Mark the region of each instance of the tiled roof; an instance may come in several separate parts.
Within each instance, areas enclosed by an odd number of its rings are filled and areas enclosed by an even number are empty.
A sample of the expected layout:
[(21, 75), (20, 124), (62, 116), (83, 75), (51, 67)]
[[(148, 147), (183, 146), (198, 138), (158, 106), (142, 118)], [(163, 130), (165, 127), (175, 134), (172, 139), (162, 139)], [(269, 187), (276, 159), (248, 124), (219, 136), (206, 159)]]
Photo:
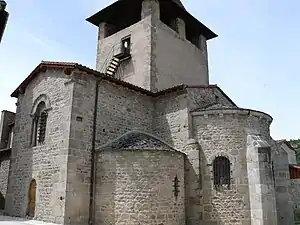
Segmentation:
[(145, 149), (146, 150), (161, 150), (176, 151), (175, 149), (163, 141), (156, 137), (150, 134), (140, 131), (131, 131), (114, 140), (99, 148), (99, 150), (111, 149), (109, 150), (116, 149), (141, 150)]
[(287, 140), (283, 139), (281, 140), (277, 140), (275, 141), (279, 144), (286, 144), (291, 150), (296, 151), (295, 148), (293, 148), (289, 142)]
[(49, 68), (60, 69), (64, 70), (65, 74), (71, 75), (73, 69), (77, 69), (86, 73), (114, 83), (139, 92), (145, 94), (149, 96), (156, 97), (166, 94), (175, 92), (186, 91), (187, 88), (216, 88), (230, 101), (235, 105), (235, 103), (216, 85), (187, 85), (183, 84), (179, 85), (166, 89), (157, 91), (158, 92), (153, 92), (132, 84), (113, 77), (107, 75), (95, 70), (74, 62), (64, 62), (46, 61), (42, 61), (29, 75), (15, 90), (11, 95), (11, 97), (18, 97), (19, 94), (24, 92), (28, 84), (41, 72), (45, 72)]
[(11, 95), (11, 97), (18, 97), (18, 94), (24, 92), (27, 86), (35, 77), (37, 75), (41, 72), (45, 72), (48, 68), (60, 69), (64, 69), (65, 74), (70, 75), (71, 75), (72, 70), (77, 69), (79, 70), (98, 77), (114, 82), (114, 83), (122, 85), (134, 90), (139, 91), (145, 94), (152, 95), (153, 93), (137, 86), (131, 84), (112, 77), (106, 75), (97, 71), (82, 65), (74, 62), (64, 62), (46, 61), (42, 61), (30, 74), (18, 87)]

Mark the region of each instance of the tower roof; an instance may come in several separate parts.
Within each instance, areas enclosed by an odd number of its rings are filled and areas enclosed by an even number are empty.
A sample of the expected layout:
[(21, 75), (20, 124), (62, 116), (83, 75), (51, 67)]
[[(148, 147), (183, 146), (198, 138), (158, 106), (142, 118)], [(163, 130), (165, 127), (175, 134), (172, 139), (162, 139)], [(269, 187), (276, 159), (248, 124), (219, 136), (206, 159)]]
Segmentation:
[[(183, 9), (185, 9), (185, 8), (181, 1), (179, 0), (170, 0), (173, 2)], [(117, 0), (120, 1), (124, 1), (122, 0)]]
[(172, 1), (183, 9), (185, 9), (185, 7), (184, 6), (180, 0), (172, 0)]
[[(124, 18), (126, 18), (128, 24), (133, 24), (140, 20), (141, 12), (141, 4), (142, 0), (118, 0), (85, 20), (89, 22), (98, 27), (100, 23), (105, 22), (111, 24), (118, 24), (124, 27)], [(189, 13), (184, 7), (184, 6), (180, 0), (159, 0), (161, 9), (172, 17), (179, 17), (185, 21), (186, 25), (187, 32), (200, 33), (208, 40), (217, 37), (217, 35), (207, 27)]]
[(7, 4), (4, 0), (0, 0), (0, 11), (4, 11), (7, 5)]

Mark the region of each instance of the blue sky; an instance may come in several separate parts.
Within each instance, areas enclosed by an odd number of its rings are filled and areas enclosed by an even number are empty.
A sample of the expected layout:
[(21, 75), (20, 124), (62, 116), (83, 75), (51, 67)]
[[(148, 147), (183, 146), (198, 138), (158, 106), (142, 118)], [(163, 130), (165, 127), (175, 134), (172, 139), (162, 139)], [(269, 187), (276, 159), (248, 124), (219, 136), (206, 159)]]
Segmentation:
[[(299, 59), (300, 45), (299, 13), (300, 1), (291, 0), (182, 0), (183, 3), (188, 11), (220, 36), (208, 42), (211, 84), (218, 84), (239, 106), (263, 111), (269, 113), (274, 119), (271, 128), (271, 133), (274, 139), (289, 139), (300, 138), (299, 128), (300, 124), (299, 114), (300, 110), (300, 79), (298, 75), (300, 67)], [(35, 67), (42, 60), (73, 61), (95, 68), (97, 28), (85, 21), (85, 19), (114, 1), (108, 0), (53, 0), (49, 1), (39, 0), (7, 0), (10, 17), (0, 48), (0, 73), (1, 77), (0, 88), (0, 110), (7, 109), (15, 112), (16, 99), (10, 98), (11, 93)]]

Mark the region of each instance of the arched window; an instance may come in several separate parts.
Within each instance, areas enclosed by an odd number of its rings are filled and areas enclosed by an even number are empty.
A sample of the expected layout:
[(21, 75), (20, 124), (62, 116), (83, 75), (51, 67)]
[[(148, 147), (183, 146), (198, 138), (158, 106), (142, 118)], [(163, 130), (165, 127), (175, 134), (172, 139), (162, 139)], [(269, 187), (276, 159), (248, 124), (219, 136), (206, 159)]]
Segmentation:
[(218, 156), (220, 157), (216, 157), (213, 163), (214, 182), (214, 186), (218, 189), (218, 188), (226, 186), (229, 188), (230, 186), (230, 160), (223, 156)]
[(32, 141), (32, 145), (35, 146), (38, 144), (43, 144), (45, 140), (46, 129), (47, 123), (47, 119), (48, 115), (46, 111), (46, 105), (44, 101), (41, 101), (38, 105), (35, 112), (33, 116), (33, 122)]

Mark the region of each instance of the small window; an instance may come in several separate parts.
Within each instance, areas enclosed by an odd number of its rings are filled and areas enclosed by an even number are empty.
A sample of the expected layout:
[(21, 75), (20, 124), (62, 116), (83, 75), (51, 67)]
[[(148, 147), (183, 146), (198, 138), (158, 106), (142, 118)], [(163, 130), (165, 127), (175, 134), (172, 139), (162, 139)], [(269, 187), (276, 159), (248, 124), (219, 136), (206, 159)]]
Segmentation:
[(12, 148), (13, 139), (14, 131), (14, 127), (12, 124), (9, 129), (8, 145), (8, 148)]
[(44, 143), (46, 130), (47, 120), (47, 116), (48, 116), (46, 112), (44, 111), (45, 112), (41, 112), (39, 122), (39, 127), (38, 125), (39, 129), (38, 138), (38, 143)]
[(215, 159), (213, 163), (214, 183), (214, 185), (216, 189), (218, 189), (225, 186), (226, 188), (226, 185), (229, 189), (230, 185), (230, 161), (225, 157), (221, 156), (216, 158)]
[(125, 37), (127, 38), (122, 39), (122, 44), (123, 52), (126, 54), (130, 54), (130, 49), (131, 41), (130, 37)]
[(47, 120), (48, 115), (45, 109), (46, 109), (45, 101), (44, 103), (43, 101), (39, 103), (37, 107), (36, 112), (34, 115), (33, 121), (32, 138), (32, 145), (35, 146), (38, 144), (44, 144), (46, 132)]

